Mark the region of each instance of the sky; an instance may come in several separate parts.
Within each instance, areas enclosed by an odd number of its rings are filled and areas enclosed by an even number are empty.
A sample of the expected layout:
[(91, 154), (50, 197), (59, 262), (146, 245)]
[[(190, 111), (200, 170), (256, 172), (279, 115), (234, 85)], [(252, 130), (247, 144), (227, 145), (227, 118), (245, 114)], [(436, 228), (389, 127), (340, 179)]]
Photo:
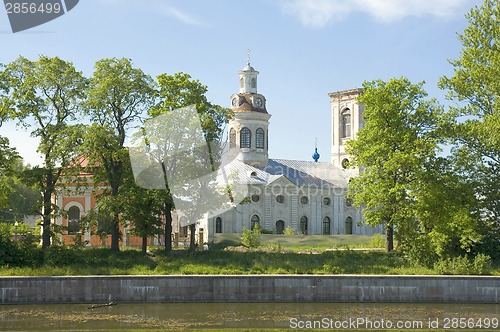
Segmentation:
[[(461, 48), (457, 35), (468, 25), (465, 16), (474, 5), (482, 4), (479, 0), (196, 0), (81, 0), (75, 8), (57, 19), (23, 32), (12, 33), (5, 9), (0, 7), (0, 63), (8, 64), (20, 55), (36, 61), (39, 55), (57, 56), (72, 63), (89, 78), (96, 61), (105, 58), (131, 58), (135, 66), (153, 77), (166, 73), (186, 72), (208, 87), (208, 99), (213, 103), (229, 107), (231, 94), (239, 92), (238, 72), (246, 65), (248, 48), (251, 53), (251, 65), (260, 72), (258, 79), (258, 92), (266, 96), (268, 112), (272, 115), (269, 130), (269, 155), (273, 158), (312, 160), (316, 140), (321, 162), (330, 161), (331, 123), (329, 92), (361, 87), (364, 81), (406, 76), (414, 83), (424, 81), (429, 95), (443, 102), (445, 93), (436, 87), (440, 76), (453, 74), (453, 69), (448, 60), (458, 58)], [(29, 132), (8, 123), (0, 127), (0, 135), (7, 136), (28, 164), (40, 164), (36, 151), (38, 140), (30, 137)]]

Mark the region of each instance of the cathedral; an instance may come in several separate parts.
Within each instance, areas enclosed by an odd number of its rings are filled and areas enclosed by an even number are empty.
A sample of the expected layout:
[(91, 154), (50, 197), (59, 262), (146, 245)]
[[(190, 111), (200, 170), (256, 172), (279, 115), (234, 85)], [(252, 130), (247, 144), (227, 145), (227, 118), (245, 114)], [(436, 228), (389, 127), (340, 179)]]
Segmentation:
[[(332, 140), (330, 162), (319, 162), (320, 155), (316, 149), (310, 161), (275, 159), (269, 157), (269, 126), (271, 115), (268, 111), (265, 96), (257, 91), (259, 72), (254, 69), (249, 62), (239, 73), (239, 92), (230, 96), (230, 104), (234, 115), (228, 125), (226, 152), (232, 158), (225, 168), (236, 183), (245, 185), (245, 200), (233, 203), (228, 210), (217, 215), (206, 216), (196, 223), (196, 237), (199, 244), (212, 242), (218, 233), (240, 233), (245, 229), (252, 229), (258, 225), (263, 232), (278, 234), (327, 235), (347, 234), (370, 235), (383, 232), (382, 227), (372, 227), (364, 223), (360, 209), (355, 208), (350, 200), (345, 198), (349, 179), (359, 173), (359, 169), (348, 169), (349, 157), (345, 149), (347, 141), (355, 137), (357, 131), (363, 127), (363, 105), (357, 103), (356, 99), (362, 92), (361, 88), (330, 93)], [(81, 174), (88, 178), (89, 187), (85, 189), (70, 186), (53, 197), (53, 202), (66, 214), (55, 217), (53, 222), (65, 229), (60, 236), (61, 243), (71, 244), (76, 236), (81, 236), (89, 246), (109, 246), (110, 238), (80, 226), (80, 221), (91, 211), (96, 209), (95, 189), (92, 185), (91, 174)], [(181, 211), (173, 211), (173, 230), (172, 237), (175, 245), (182, 246), (189, 242), (188, 226)], [(121, 225), (120, 231), (123, 235), (120, 245), (129, 246), (140, 245), (141, 239), (133, 235), (129, 226)], [(164, 241), (160, 237), (149, 239), (148, 245), (160, 245)], [(100, 220), (98, 228), (106, 222)]]
[(320, 156), (316, 148), (311, 161), (276, 159), (269, 158), (269, 124), (271, 116), (266, 107), (266, 98), (257, 91), (258, 73), (248, 62), (246, 67), (239, 72), (239, 91), (230, 97), (231, 108), (234, 114), (228, 125), (228, 140), (229, 154), (236, 156), (229, 167), (238, 175), (238, 182), (249, 184), (248, 199), (222, 214), (208, 219), (205, 226), (202, 222), (199, 227), (207, 230), (205, 241), (209, 242), (216, 233), (241, 233), (243, 229), (253, 229), (257, 224), (266, 233), (283, 234), (286, 228), (289, 233), (308, 235), (323, 235), (350, 234), (369, 235), (382, 232), (380, 228), (366, 225), (363, 221), (361, 211), (353, 206), (351, 201), (345, 198), (349, 179), (360, 172), (356, 169), (347, 169), (349, 157), (345, 150), (346, 142), (355, 136), (357, 131), (363, 127), (363, 105), (357, 104), (356, 99), (363, 90), (357, 89), (330, 93), (331, 104), (332, 138), (331, 163), (318, 162)]

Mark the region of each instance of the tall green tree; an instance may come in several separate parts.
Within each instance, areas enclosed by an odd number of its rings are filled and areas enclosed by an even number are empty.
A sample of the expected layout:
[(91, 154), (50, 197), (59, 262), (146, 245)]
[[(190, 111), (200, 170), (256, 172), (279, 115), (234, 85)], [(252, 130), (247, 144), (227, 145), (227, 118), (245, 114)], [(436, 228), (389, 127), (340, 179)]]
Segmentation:
[[(9, 194), (12, 189), (9, 185), (8, 180), (9, 175), (12, 173), (13, 168), (13, 164), (19, 157), (16, 150), (10, 146), (9, 139), (0, 135), (0, 208), (7, 208)], [(8, 81), (3, 70), (4, 66), (0, 63), (0, 128), (8, 116), (7, 112), (9, 108), (7, 106), (10, 100), (7, 98), (8, 88)]]
[[(189, 74), (183, 73), (177, 73), (172, 75), (162, 74), (157, 77), (159, 102), (149, 112), (150, 117), (154, 118), (181, 108), (191, 106), (195, 106), (205, 138), (209, 148), (210, 158), (210, 162), (212, 165), (212, 170), (215, 170), (220, 156), (217, 147), (221, 142), (225, 124), (227, 123), (231, 114), (229, 109), (214, 104), (208, 101), (206, 94), (209, 89), (198, 80), (193, 79)], [(171, 212), (175, 208), (168, 183), (168, 179), (167, 175), (168, 171), (165, 167), (168, 163), (162, 159), (165, 155), (164, 151), (157, 154), (158, 161), (163, 167), (163, 173), (167, 183), (166, 189), (164, 192), (164, 213), (166, 221), (165, 228), (165, 250), (168, 252), (172, 250), (172, 242), (171, 238), (172, 230), (172, 217)], [(194, 248), (195, 224), (191, 223), (190, 228), (191, 232), (190, 247), (192, 251)], [(186, 155), (185, 158), (189, 158), (194, 157)]]
[(87, 110), (93, 123), (88, 129), (83, 148), (85, 155), (90, 159), (95, 184), (106, 183), (110, 189), (105, 189), (101, 197), (107, 197), (108, 203), (107, 205), (113, 215), (113, 220), (111, 230), (111, 249), (119, 252), (120, 226), (120, 215), (123, 211), (119, 203), (120, 190), (124, 180), (125, 163), (129, 162), (128, 155), (125, 145), (130, 129), (140, 124), (140, 120), (144, 117), (149, 109), (153, 104), (155, 88), (153, 79), (139, 68), (134, 68), (130, 59), (113, 59), (103, 59), (96, 62), (93, 76), (90, 81), (90, 86), (88, 90)]
[(399, 231), (409, 227), (417, 228), (414, 210), (414, 193), (425, 169), (423, 166), (435, 156), (438, 146), (437, 130), (441, 109), (435, 101), (424, 99), (427, 95), (422, 87), (423, 83), (413, 84), (405, 77), (386, 82), (379, 80), (363, 83), (364, 92), (357, 100), (365, 106), (364, 114), (365, 126), (357, 133), (357, 137), (349, 142), (347, 150), (352, 157), (352, 165), (364, 168), (358, 177), (352, 178), (349, 187), (349, 194), (354, 200), (355, 205), (362, 206), (365, 220), (370, 225), (384, 225), (386, 230), (386, 249), (391, 252), (394, 247), (394, 229), (401, 240), (405, 237)]
[(7, 208), (9, 201), (9, 197), (13, 189), (9, 182), (9, 178), (11, 177), (14, 170), (14, 165), (18, 159), (21, 159), (14, 148), (10, 147), (9, 140), (5, 137), (0, 136), (0, 208)]
[(43, 157), (43, 165), (32, 170), (38, 180), (38, 188), (42, 193), (43, 199), (40, 213), (43, 219), (42, 248), (50, 246), (52, 232), (50, 223), (57, 208), (52, 203), (52, 197), (55, 193), (56, 185), (61, 175), (75, 158), (77, 147), (81, 142), (81, 126), (74, 123), (79, 117), (81, 110), (82, 102), (85, 98), (85, 91), (87, 82), (83, 75), (74, 68), (73, 64), (56, 57), (52, 58), (41, 55), (37, 61), (31, 61), (24, 57), (20, 57), (6, 67), (3, 76), (6, 83), (7, 93), (7, 100), (2, 103), (5, 113), (20, 126), (27, 128), (32, 128), (31, 136), (39, 138), (40, 142), (37, 150)]
[(495, 0), (485, 0), (481, 6), (475, 6), (467, 16), (469, 24), (458, 38), (462, 44), (462, 50), (458, 59), (449, 61), (455, 70), (453, 76), (449, 77), (445, 76), (440, 79), (440, 87), (449, 91), (448, 98), (454, 101), (458, 101), (457, 106), (450, 108), (449, 113), (455, 119), (449, 135), (455, 140), (455, 154), (462, 166), (462, 175), (473, 184), (479, 201), (476, 210), (481, 212), (481, 219), (485, 228), (485, 238), (496, 244), (500, 236), (500, 179), (498, 175), (500, 171), (500, 86), (498, 78), (500, 74), (500, 6), (499, 2)]

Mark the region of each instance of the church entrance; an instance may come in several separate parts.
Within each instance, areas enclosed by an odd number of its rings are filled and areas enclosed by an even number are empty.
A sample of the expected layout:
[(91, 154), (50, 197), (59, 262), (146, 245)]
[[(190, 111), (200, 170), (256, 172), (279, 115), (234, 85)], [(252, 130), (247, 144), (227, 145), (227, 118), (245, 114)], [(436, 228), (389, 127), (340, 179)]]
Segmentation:
[(284, 225), (284, 221), (282, 220), (278, 220), (276, 223), (276, 234), (284, 234), (284, 230), (285, 226)]

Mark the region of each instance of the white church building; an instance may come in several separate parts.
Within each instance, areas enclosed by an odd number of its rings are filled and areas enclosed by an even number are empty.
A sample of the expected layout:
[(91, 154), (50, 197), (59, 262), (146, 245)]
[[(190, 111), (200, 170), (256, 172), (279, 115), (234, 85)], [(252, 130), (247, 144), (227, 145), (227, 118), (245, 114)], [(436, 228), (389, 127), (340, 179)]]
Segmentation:
[(382, 228), (369, 226), (364, 223), (360, 209), (355, 208), (345, 196), (349, 179), (360, 171), (346, 168), (350, 157), (345, 150), (347, 141), (355, 137), (357, 131), (363, 127), (363, 105), (357, 103), (356, 99), (363, 90), (357, 89), (330, 93), (331, 103), (332, 139), (331, 162), (318, 162), (319, 154), (315, 152), (311, 161), (301, 161), (270, 158), (268, 154), (269, 146), (269, 121), (271, 116), (266, 107), (266, 98), (257, 91), (258, 72), (249, 64), (239, 72), (240, 90), (231, 96), (231, 107), (234, 114), (228, 125), (228, 139), (229, 153), (235, 157), (230, 166), (238, 178), (237, 182), (248, 184), (249, 192), (247, 199), (222, 214), (212, 217), (198, 225), (198, 231), (203, 228), (204, 240), (210, 242), (216, 233), (241, 233), (243, 229), (251, 229), (257, 225), (266, 232), (281, 234), (290, 226), (296, 234), (314, 235), (356, 234), (369, 235), (382, 232)]

